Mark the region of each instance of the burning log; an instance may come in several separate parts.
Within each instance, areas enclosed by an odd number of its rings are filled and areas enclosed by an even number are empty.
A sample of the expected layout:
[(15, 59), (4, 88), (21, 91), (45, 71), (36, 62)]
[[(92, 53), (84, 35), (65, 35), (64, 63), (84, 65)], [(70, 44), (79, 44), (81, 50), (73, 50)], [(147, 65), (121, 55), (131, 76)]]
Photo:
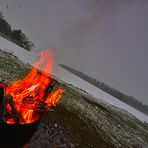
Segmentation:
[(4, 95), (5, 97), (5, 91), (4, 86), (0, 86), (0, 123), (5, 123), (6, 121), (6, 115), (5, 102)]
[(34, 110), (34, 111), (39, 112), (44, 112), (53, 111), (53, 109), (48, 107), (39, 106), (39, 107)]
[[(53, 111), (53, 109), (48, 107), (46, 107), (46, 103), (45, 102), (47, 98), (43, 99), (44, 101), (31, 100), (33, 99), (30, 97), (28, 97), (23, 99), (23, 104), (26, 105), (27, 105), (28, 109), (32, 109), (36, 112), (42, 112)], [(37, 107), (34, 107), (35, 106)]]
[(53, 89), (55, 85), (55, 81), (51, 81), (53, 82), (47, 86), (45, 90), (45, 95), (44, 93), (43, 100), (45, 101), (49, 93), (51, 93), (51, 92)]
[(15, 124), (19, 124), (20, 122), (20, 121), (24, 123), (25, 123), (25, 121), (23, 117), (20, 112), (19, 113), (15, 107), (15, 104), (11, 95), (10, 93), (9, 96), (8, 94), (5, 98), (7, 104), (8, 103), (10, 105), (12, 113), (12, 116), (15, 122)]

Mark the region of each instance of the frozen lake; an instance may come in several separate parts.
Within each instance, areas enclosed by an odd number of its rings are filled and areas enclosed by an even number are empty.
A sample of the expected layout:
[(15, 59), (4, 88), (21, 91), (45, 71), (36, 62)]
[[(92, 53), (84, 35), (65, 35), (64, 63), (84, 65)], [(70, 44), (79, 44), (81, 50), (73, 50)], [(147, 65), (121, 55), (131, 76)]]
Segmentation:
[[(92, 94), (96, 99), (100, 100), (100, 99), (110, 104), (125, 110), (127, 111), (136, 117), (140, 120), (148, 123), (148, 116), (130, 106), (123, 102), (119, 100), (105, 92), (96, 87), (82, 79), (73, 74), (66, 70), (58, 66), (56, 66), (54, 71), (54, 75), (67, 83), (71, 84), (79, 88), (81, 88), (90, 94)], [(37, 54), (33, 52), (29, 52), (20, 47), (13, 43), (1, 37), (0, 38), (0, 49), (7, 50), (11, 52), (12, 52), (23, 61), (32, 64), (37, 58)]]

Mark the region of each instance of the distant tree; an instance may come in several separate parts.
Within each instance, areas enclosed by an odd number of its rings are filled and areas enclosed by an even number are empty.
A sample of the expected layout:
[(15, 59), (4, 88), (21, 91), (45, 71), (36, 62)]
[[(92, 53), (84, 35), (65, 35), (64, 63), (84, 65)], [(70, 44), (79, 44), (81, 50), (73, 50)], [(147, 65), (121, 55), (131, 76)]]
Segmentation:
[(0, 13), (0, 32), (2, 36), (14, 42), (25, 49), (30, 51), (31, 49), (34, 45), (22, 31), (23, 30), (17, 29), (15, 30), (11, 28), (11, 27), (8, 23), (4, 18), (1, 12)]
[(11, 38), (15, 40), (21, 41), (22, 40), (21, 37), (22, 31), (20, 30), (13, 30), (11, 34)]
[(21, 38), (22, 44), (20, 45), (24, 48), (29, 50), (30, 51), (33, 46), (34, 48), (34, 44), (30, 41), (29, 42), (29, 38), (22, 32), (21, 33)]
[(1, 15), (0, 13), (0, 32), (4, 34), (9, 36), (11, 33), (11, 26), (5, 21)]

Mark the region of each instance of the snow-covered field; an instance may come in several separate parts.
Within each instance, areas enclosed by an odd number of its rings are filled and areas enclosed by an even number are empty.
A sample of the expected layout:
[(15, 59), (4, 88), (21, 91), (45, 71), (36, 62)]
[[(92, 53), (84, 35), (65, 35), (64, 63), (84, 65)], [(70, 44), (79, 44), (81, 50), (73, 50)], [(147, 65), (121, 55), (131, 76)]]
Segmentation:
[[(148, 116), (130, 106), (112, 96), (103, 91), (89, 83), (71, 73), (62, 68), (58, 66), (56, 66), (54, 73), (54, 75), (67, 83), (71, 84), (79, 88), (81, 88), (86, 91), (90, 94), (92, 94), (95, 98), (100, 100), (101, 99), (106, 102), (120, 108), (125, 110), (127, 111), (142, 121), (148, 123)], [(12, 52), (18, 57), (25, 62), (32, 64), (37, 58), (37, 57), (36, 53), (30, 52), (27, 51), (13, 43), (1, 37), (0, 38), (0, 49), (6, 50)]]
[(28, 63), (32, 63), (37, 59), (37, 55), (35, 53), (31, 52), (29, 52), (25, 50), (19, 46), (15, 44), (14, 43), (7, 40), (0, 36), (0, 49), (12, 52), (12, 53), (18, 57), (23, 61)]
[(55, 71), (56, 76), (63, 80), (64, 81), (70, 84), (72, 84), (77, 87), (80, 88), (81, 88), (90, 94), (92, 94), (95, 98), (100, 100), (101, 99), (106, 102), (110, 104), (125, 110), (127, 111), (142, 121), (147, 122), (148, 124), (148, 116), (137, 110), (125, 103), (119, 100), (107, 93), (98, 88), (82, 79), (73, 74), (66, 70), (61, 67), (58, 67), (56, 73)]

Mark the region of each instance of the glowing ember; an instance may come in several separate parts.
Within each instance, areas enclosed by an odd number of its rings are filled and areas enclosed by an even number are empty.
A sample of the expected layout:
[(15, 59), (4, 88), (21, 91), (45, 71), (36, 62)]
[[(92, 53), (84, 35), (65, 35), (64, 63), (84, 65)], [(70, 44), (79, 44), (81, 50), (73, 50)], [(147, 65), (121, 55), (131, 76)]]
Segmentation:
[[(53, 83), (53, 79), (46, 73), (48, 71), (51, 75), (53, 64), (53, 53), (52, 53), (47, 50), (40, 52), (40, 58), (34, 65), (36, 68), (33, 68), (29, 73), (23, 80), (19, 80), (15, 81), (10, 85), (6, 87), (6, 96), (10, 95), (9, 101), (13, 102), (15, 110), (13, 110), (13, 106), (12, 106), (7, 102), (6, 101), (6, 106), (7, 114), (10, 115), (14, 113), (12, 112), (15, 112), (19, 113), (19, 124), (30, 123), (35, 121), (39, 119), (42, 114), (43, 111), (40, 110), (40, 108), (44, 108), (45, 109), (55, 107), (61, 98), (64, 91), (62, 87), (60, 87), (48, 94), (46, 94), (47, 92), (47, 88)], [(15, 122), (14, 118), (11, 116), (5, 120), (8, 123), (14, 124)], [(39, 68), (42, 69), (42, 72), (38, 72), (38, 71), (37, 68)]]

